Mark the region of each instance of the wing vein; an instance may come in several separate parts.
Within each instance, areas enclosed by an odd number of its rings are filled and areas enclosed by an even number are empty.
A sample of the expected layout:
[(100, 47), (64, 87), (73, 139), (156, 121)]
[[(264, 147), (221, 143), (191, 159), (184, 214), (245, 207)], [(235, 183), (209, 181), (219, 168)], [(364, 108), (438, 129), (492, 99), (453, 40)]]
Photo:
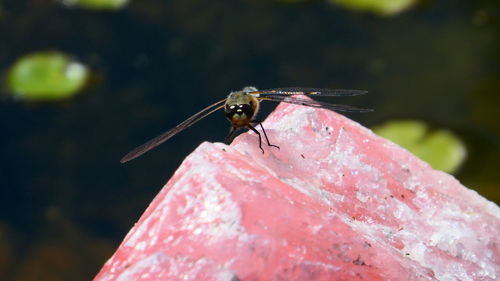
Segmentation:
[(347, 96), (351, 96), (362, 95), (368, 92), (364, 90), (340, 89), (316, 88), (289, 87), (291, 88), (275, 88), (271, 89), (252, 92), (252, 94), (257, 94), (262, 97), (277, 95), (295, 95), (318, 96), (332, 96), (336, 97)]
[(162, 134), (156, 137), (137, 147), (124, 156), (120, 161), (122, 164), (138, 157), (161, 144), (169, 139), (181, 131), (189, 127), (195, 123), (216, 111), (224, 107), (223, 103), (227, 100), (224, 99), (213, 104), (205, 108), (199, 112), (190, 117), (178, 125)]
[(334, 111), (349, 112), (370, 112), (374, 110), (368, 109), (360, 108), (352, 106), (340, 104), (333, 104), (319, 101), (300, 98), (291, 96), (273, 95), (267, 95), (259, 99), (277, 102), (283, 102), (293, 104), (301, 105), (318, 108), (322, 108), (329, 109)]

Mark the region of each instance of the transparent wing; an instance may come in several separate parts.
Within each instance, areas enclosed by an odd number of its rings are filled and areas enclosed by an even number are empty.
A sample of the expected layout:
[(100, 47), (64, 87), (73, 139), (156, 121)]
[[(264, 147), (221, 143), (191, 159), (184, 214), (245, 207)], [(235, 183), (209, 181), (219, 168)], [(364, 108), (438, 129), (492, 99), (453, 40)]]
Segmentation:
[(291, 88), (276, 88), (251, 92), (249, 93), (258, 97), (263, 97), (279, 95), (284, 95), (288, 96), (295, 95), (318, 96), (335, 96), (339, 97), (344, 96), (351, 96), (362, 95), (368, 92), (364, 90), (340, 89), (316, 88), (289, 87)]
[(313, 100), (305, 99), (297, 97), (277, 94), (278, 95), (268, 95), (257, 98), (260, 100), (265, 100), (277, 102), (282, 102), (300, 105), (308, 106), (312, 107), (329, 109), (334, 111), (351, 112), (370, 112), (374, 110), (368, 109), (359, 108), (351, 106), (339, 104), (334, 104)]
[(183, 130), (189, 127), (198, 121), (202, 119), (216, 111), (224, 107), (224, 103), (226, 100), (224, 99), (213, 104), (205, 108), (184, 121), (175, 127), (168, 131), (158, 136), (139, 146), (131, 151), (120, 160), (121, 164), (127, 162), (138, 157), (161, 144)]

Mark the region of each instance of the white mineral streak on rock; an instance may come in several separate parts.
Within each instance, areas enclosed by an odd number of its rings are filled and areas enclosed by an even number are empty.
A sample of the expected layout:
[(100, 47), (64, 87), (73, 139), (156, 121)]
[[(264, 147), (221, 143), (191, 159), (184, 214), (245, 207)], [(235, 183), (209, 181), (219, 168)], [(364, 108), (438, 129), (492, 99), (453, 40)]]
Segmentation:
[[(178, 208), (177, 213), (184, 218), (182, 223), (178, 229), (183, 230), (191, 231), (195, 234), (203, 233), (206, 238), (206, 243), (212, 243), (217, 241), (221, 236), (225, 239), (231, 239), (243, 231), (241, 224), (241, 215), (239, 207), (236, 202), (232, 199), (231, 194), (224, 187), (220, 185), (218, 180), (213, 176), (217, 174), (217, 166), (213, 165), (206, 165), (204, 155), (194, 155), (186, 160), (193, 165), (201, 167), (201, 169), (194, 170), (189, 170), (172, 188), (172, 194), (179, 197), (187, 198), (185, 205)], [(198, 182), (205, 183), (200, 185), (201, 189), (193, 193), (193, 177)]]

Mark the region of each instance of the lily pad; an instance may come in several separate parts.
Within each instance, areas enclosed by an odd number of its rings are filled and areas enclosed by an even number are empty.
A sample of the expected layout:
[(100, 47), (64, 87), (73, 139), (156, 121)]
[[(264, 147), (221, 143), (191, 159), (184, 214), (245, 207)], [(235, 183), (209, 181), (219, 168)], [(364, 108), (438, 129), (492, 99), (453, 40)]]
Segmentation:
[(63, 4), (67, 5), (68, 6), (78, 6), (84, 8), (99, 10), (116, 10), (120, 9), (124, 7), (128, 4), (129, 0), (62, 0)]
[(465, 160), (466, 154), (466, 147), (459, 138), (452, 133), (446, 130), (440, 130), (430, 131), (424, 122), (416, 121), (392, 121), (372, 129), (375, 133), (396, 143), (407, 149), (414, 154), (431, 165), (433, 168), (450, 173), (456, 172), (461, 163)]
[(39, 52), (27, 55), (18, 59), (10, 69), (7, 76), (7, 83), (16, 98), (27, 100), (37, 101), (58, 100), (70, 97), (77, 93), (84, 85), (89, 74), (86, 66), (72, 59), (68, 55), (57, 52)]
[(351, 10), (372, 12), (373, 13), (384, 16), (394, 15), (399, 13), (407, 9), (416, 4), (417, 0), (329, 0), (330, 2), (344, 7)]

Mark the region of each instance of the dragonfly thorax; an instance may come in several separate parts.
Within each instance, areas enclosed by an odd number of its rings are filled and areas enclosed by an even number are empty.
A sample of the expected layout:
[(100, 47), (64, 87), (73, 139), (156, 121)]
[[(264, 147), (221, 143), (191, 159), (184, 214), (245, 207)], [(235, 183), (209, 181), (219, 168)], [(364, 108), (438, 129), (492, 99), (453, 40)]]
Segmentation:
[(236, 91), (238, 92), (233, 92), (228, 96), (224, 107), (226, 116), (231, 123), (235, 127), (242, 127), (247, 126), (251, 122), (258, 111), (259, 105), (259, 101), (252, 95), (244, 91)]

